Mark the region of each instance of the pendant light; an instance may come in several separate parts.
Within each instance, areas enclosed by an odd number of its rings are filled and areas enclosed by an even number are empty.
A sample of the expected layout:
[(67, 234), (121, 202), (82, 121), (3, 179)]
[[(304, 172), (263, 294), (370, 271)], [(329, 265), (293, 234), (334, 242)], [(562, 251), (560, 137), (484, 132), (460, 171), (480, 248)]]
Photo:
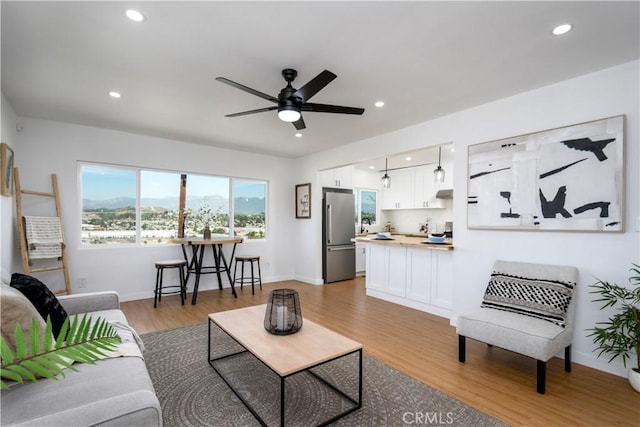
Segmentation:
[(388, 174), (388, 167), (387, 158), (385, 158), (385, 173), (382, 178), (383, 187), (386, 188), (390, 188), (391, 179), (389, 175)]
[(439, 147), (439, 158), (438, 165), (436, 169), (434, 169), (434, 180), (436, 183), (440, 183), (444, 182), (445, 176), (445, 171), (441, 166), (441, 147)]

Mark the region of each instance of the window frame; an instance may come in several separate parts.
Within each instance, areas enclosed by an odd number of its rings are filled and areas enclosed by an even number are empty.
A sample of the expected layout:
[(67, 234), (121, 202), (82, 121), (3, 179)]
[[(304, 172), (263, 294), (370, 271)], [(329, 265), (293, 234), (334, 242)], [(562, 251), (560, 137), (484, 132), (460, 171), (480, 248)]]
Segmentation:
[[(264, 179), (239, 177), (210, 174), (198, 172), (191, 172), (115, 164), (86, 161), (77, 161), (77, 185), (79, 221), (76, 229), (79, 230), (78, 243), (80, 249), (114, 248), (151, 247), (156, 247), (168, 245), (173, 243), (143, 243), (141, 234), (142, 228), (141, 195), (141, 177), (142, 171), (173, 173), (187, 176), (187, 189), (190, 175), (195, 175), (216, 178), (228, 179), (229, 203), (229, 236), (235, 236), (235, 202), (234, 185), (235, 181), (262, 183), (265, 189), (264, 200), (264, 238), (246, 239), (255, 242), (265, 241), (268, 239), (269, 197), (270, 180)], [(83, 242), (82, 234), (83, 216), (83, 198), (84, 194), (83, 181), (83, 170), (87, 167), (134, 171), (136, 180), (135, 199), (136, 222), (135, 231), (135, 242), (125, 243), (94, 244)], [(177, 194), (179, 198), (180, 191), (178, 188)], [(180, 228), (180, 220), (176, 226)]]
[(379, 197), (380, 193), (378, 189), (359, 187), (354, 188), (355, 196), (355, 201), (356, 217), (359, 228), (362, 224), (362, 191), (375, 193), (376, 197), (375, 206), (375, 222), (371, 222), (371, 226), (376, 226), (379, 224), (380, 212), (380, 208)]

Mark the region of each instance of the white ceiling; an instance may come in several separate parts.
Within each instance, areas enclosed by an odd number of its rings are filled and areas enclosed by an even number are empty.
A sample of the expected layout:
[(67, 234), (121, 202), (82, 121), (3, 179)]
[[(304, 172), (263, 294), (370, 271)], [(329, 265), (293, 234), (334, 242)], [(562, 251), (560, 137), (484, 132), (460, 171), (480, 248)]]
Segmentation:
[[(1, 1), (2, 92), (18, 115), (109, 128), (185, 141), (294, 158), (377, 135), (593, 71), (639, 59), (639, 2), (336, 2), (23, 2)], [(223, 115), (272, 105), (267, 101), (214, 80), (219, 75), (275, 96), (285, 84), (280, 74), (283, 67), (299, 70), (294, 86), (298, 88), (326, 68), (339, 76), (313, 98), (312, 102), (367, 108), (363, 116), (304, 113), (306, 125), (302, 138), (294, 138), (294, 127), (277, 119), (275, 111), (234, 118)], [(551, 35), (552, 27), (565, 21), (574, 24), (574, 30), (560, 38)], [(125, 9), (135, 7), (147, 17), (143, 23), (134, 23), (124, 16)], [(112, 89), (123, 93), (118, 101), (107, 95)], [(377, 99), (387, 102), (383, 109), (372, 106)]]

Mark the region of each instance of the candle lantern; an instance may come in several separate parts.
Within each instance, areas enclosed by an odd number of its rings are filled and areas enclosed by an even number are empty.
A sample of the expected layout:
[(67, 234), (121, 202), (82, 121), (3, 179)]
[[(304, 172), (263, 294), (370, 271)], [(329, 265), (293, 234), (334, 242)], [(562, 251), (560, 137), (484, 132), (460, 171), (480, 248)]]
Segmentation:
[(267, 331), (276, 335), (286, 335), (295, 333), (301, 328), (303, 322), (298, 292), (291, 289), (276, 289), (269, 293), (266, 311), (264, 321), (264, 326)]

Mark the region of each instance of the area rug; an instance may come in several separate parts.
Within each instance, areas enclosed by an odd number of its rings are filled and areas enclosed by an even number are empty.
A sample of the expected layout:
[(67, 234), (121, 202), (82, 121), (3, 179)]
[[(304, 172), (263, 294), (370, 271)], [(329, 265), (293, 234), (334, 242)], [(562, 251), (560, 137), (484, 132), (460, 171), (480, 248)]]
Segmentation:
[[(255, 426), (261, 425), (209, 364), (207, 358), (208, 327), (206, 323), (142, 335), (145, 361), (162, 408), (164, 425), (168, 427), (179, 426)], [(362, 408), (334, 422), (334, 426), (392, 426), (415, 425), (480, 426), (503, 426), (501, 422), (402, 373), (367, 355), (365, 350), (363, 361), (363, 381)], [(279, 378), (249, 353), (225, 359), (216, 365), (233, 383), (244, 399), (248, 400), (268, 425), (279, 425)], [(286, 425), (303, 427), (315, 425), (350, 407), (351, 403), (317, 380), (315, 375), (299, 374), (287, 380)], [(315, 373), (353, 397), (357, 397), (357, 356), (349, 356), (314, 369)], [(215, 351), (233, 352), (238, 345), (214, 327), (212, 333)]]

